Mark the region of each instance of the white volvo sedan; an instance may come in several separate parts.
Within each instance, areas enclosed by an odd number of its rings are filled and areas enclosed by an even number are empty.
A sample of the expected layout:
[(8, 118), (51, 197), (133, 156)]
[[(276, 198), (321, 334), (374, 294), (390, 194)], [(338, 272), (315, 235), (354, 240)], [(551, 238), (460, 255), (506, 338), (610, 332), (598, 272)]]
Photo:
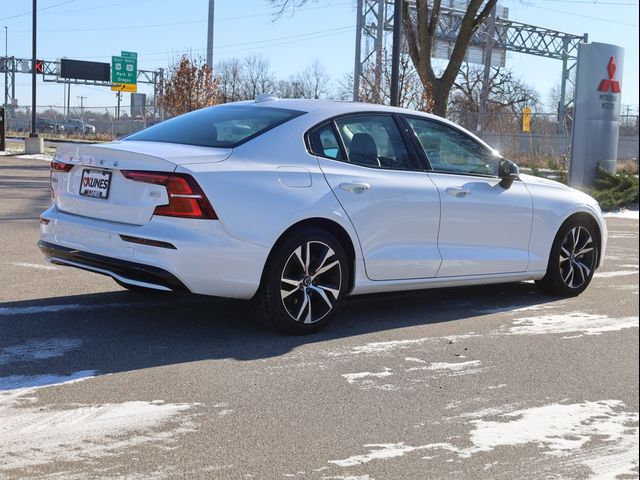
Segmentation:
[(606, 226), (597, 202), (585, 194), (555, 182), (519, 173), (518, 167), (469, 132), (441, 118), (409, 110), (369, 104), (281, 99), (269, 95), (250, 101), (210, 107), (179, 116), (110, 144), (60, 147), (51, 165), (52, 206), (42, 214), (40, 247), (50, 262), (108, 275), (124, 288), (175, 291), (254, 300), (259, 317), (278, 330), (300, 333), (316, 331), (329, 321), (345, 296), (379, 292), (534, 280), (548, 292), (566, 296), (580, 295), (603, 260), (606, 243)]

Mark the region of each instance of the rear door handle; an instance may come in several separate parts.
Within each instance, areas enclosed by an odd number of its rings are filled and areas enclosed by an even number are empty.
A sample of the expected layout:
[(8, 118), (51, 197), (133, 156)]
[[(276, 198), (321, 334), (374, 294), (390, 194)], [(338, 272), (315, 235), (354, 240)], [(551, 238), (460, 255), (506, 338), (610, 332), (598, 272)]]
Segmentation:
[(354, 193), (363, 193), (371, 188), (371, 187), (368, 183), (348, 182), (346, 183), (342, 183), (338, 186), (343, 190)]
[(469, 196), (472, 192), (470, 190), (462, 187), (449, 187), (445, 189), (447, 193), (453, 196), (461, 198)]

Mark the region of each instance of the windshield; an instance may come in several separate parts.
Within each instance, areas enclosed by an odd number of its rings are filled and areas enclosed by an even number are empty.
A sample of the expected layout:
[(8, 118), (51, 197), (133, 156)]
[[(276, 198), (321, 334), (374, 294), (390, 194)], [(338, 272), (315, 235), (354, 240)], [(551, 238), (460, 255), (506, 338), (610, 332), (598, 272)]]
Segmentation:
[(269, 130), (304, 113), (292, 110), (263, 107), (233, 105), (223, 105), (197, 110), (168, 120), (126, 137), (124, 140), (148, 141), (183, 144), (210, 147), (233, 148)]

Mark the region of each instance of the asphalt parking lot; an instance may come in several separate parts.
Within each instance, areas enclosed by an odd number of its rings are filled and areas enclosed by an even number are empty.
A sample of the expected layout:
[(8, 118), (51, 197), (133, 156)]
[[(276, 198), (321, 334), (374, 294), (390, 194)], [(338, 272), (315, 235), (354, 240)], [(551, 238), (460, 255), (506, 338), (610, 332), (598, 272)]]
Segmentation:
[(49, 205), (47, 162), (0, 156), (0, 478), (118, 478), (323, 479), (362, 480), (411, 479), (535, 479), (638, 478), (638, 218), (608, 218), (609, 244), (606, 261), (583, 296), (565, 300), (541, 294), (532, 283), (424, 291), (350, 299), (328, 330), (312, 336), (290, 337), (266, 331), (252, 321), (250, 309), (242, 302), (173, 295), (144, 295), (125, 291), (107, 277), (46, 264), (36, 246), (39, 213)]

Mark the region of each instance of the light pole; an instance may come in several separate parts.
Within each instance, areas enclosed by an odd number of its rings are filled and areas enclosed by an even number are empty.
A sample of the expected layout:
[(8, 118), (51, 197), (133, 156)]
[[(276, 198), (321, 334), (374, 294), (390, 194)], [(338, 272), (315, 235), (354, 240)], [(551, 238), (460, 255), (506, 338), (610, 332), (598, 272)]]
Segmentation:
[(207, 65), (212, 71), (213, 67), (213, 53), (214, 31), (214, 18), (215, 4), (215, 0), (209, 0), (208, 19), (208, 24), (207, 47)]
[(8, 107), (8, 27), (4, 25), (5, 33), (5, 49), (4, 72), (4, 81), (5, 85), (4, 94), (4, 101), (5, 115)]
[(37, 0), (33, 0), (32, 25), (32, 95), (32, 110), (31, 115), (32, 119), (31, 126), (31, 136), (34, 137), (36, 136), (36, 75), (36, 48), (37, 16)]
[(390, 100), (390, 106), (399, 106), (400, 95), (399, 88), (399, 70), (401, 47), (402, 18), (403, 0), (395, 0), (394, 4), (393, 31), (392, 64)]

